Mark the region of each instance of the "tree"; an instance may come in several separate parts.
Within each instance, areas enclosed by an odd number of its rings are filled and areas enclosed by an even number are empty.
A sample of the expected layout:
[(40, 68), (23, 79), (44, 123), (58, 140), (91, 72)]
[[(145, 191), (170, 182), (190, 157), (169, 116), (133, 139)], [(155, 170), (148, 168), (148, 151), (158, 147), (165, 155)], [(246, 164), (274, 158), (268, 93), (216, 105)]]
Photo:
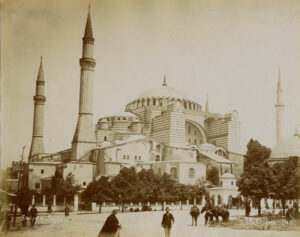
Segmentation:
[(271, 153), (271, 149), (261, 145), (257, 140), (255, 140), (251, 139), (247, 145), (247, 152), (245, 157), (244, 166), (244, 170), (246, 171), (248, 167), (254, 164), (261, 164), (265, 162), (269, 157)]
[(275, 198), (281, 200), (282, 205), (283, 209), (283, 214), (285, 214), (285, 212), (286, 200), (291, 199), (298, 199), (299, 197), (299, 182), (297, 182), (297, 177), (296, 173), (297, 169), (297, 158), (290, 158), (288, 161), (275, 163), (272, 167), (272, 169), (274, 176), (273, 194), (273, 198)]
[(258, 216), (261, 216), (261, 209), (260, 202), (262, 198), (267, 198), (273, 195), (272, 191), (274, 190), (274, 179), (273, 173), (267, 162), (268, 157), (270, 156), (271, 151), (268, 147), (263, 146), (257, 141), (251, 139), (247, 146), (248, 149), (245, 158), (244, 171), (237, 183), (237, 184), (242, 195), (246, 197), (246, 200), (250, 196), (252, 200), (257, 202), (258, 206)]
[(66, 198), (66, 202), (69, 203), (77, 192), (81, 189), (81, 186), (75, 184), (75, 179), (73, 174), (71, 173), (70, 172), (64, 180), (63, 179), (62, 188), (62, 193), (65, 198)]
[(119, 174), (113, 178), (111, 182), (114, 195), (114, 201), (119, 203), (122, 207), (122, 212), (124, 209), (124, 204), (127, 202), (131, 202), (136, 200), (137, 187), (138, 183), (138, 176), (134, 167), (128, 168), (124, 167), (126, 168), (121, 169)]
[(154, 170), (149, 169), (149, 170), (142, 169), (138, 174), (138, 183), (137, 188), (136, 199), (141, 201), (145, 206), (148, 201), (150, 202), (150, 203), (155, 201), (156, 200), (156, 196), (155, 189), (156, 191), (159, 187), (159, 176), (155, 175), (153, 171)]
[(113, 191), (108, 177), (106, 177), (102, 176), (99, 180), (95, 180), (88, 184), (87, 188), (83, 191), (82, 196), (83, 200), (90, 202), (97, 202), (99, 205), (99, 214), (101, 211), (101, 209), (104, 202), (108, 202), (112, 200), (113, 195)]
[(217, 167), (213, 166), (209, 169), (208, 168), (207, 175), (207, 180), (211, 182), (215, 185), (219, 185), (219, 171)]
[(238, 184), (239, 190), (243, 196), (247, 197), (250, 196), (252, 200), (257, 202), (258, 208), (258, 216), (261, 216), (261, 209), (260, 202), (262, 198), (267, 198), (271, 196), (272, 196), (272, 192), (273, 188), (272, 186), (274, 182), (272, 179), (273, 177), (273, 173), (269, 166), (268, 167), (268, 163), (263, 163), (265, 164), (256, 164), (252, 165), (247, 168), (247, 172), (244, 172), (241, 177), (238, 181)]

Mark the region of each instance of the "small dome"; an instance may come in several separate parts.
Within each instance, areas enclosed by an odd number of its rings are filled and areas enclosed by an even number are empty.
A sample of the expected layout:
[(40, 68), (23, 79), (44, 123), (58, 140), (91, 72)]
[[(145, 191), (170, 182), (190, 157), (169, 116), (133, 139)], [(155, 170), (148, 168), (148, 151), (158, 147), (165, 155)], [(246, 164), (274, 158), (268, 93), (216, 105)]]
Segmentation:
[(111, 143), (112, 142), (107, 141), (104, 141), (100, 142), (100, 147), (106, 147), (114, 145)]
[(189, 100), (189, 97), (183, 92), (177, 89), (164, 85), (161, 86), (157, 87), (156, 87), (145, 91), (138, 96), (139, 99), (143, 98), (160, 97), (170, 97)]
[(270, 158), (283, 158), (296, 157), (300, 157), (300, 135), (297, 133), (296, 132), (294, 136), (280, 142), (276, 145), (272, 151)]
[(226, 172), (228, 173), (224, 173), (221, 177), (222, 178), (227, 178), (225, 179), (231, 178), (229, 179), (234, 179), (234, 178), (233, 174)]

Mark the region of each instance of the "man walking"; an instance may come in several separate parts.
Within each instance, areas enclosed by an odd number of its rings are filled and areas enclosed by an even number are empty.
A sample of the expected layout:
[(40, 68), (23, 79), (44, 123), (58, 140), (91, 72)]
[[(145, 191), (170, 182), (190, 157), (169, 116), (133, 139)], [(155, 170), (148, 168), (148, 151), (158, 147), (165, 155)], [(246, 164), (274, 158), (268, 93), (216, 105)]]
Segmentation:
[(200, 216), (200, 211), (198, 207), (195, 205), (192, 207), (191, 206), (190, 214), (192, 217), (192, 227), (195, 223), (195, 226), (197, 226), (197, 221), (199, 214)]
[(120, 237), (119, 231), (121, 227), (117, 218), (116, 215), (118, 211), (117, 210), (113, 210), (112, 214), (107, 218), (99, 234), (98, 233), (98, 237)]
[(35, 204), (33, 204), (33, 205), (29, 212), (30, 216), (30, 220), (31, 226), (34, 226), (36, 220), (37, 214), (38, 212), (36, 206), (35, 208)]
[(166, 212), (163, 216), (161, 226), (162, 224), (162, 226), (165, 230), (165, 237), (170, 237), (171, 228), (173, 223), (174, 223), (174, 218), (172, 214), (170, 213), (169, 212), (169, 207), (166, 207)]

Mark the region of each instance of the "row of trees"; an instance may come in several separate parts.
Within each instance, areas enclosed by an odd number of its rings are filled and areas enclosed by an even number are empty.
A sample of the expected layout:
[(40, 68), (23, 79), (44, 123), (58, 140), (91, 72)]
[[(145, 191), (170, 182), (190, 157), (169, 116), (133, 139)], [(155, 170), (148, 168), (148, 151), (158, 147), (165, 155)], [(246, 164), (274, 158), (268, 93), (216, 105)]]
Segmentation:
[(267, 160), (270, 156), (271, 150), (258, 142), (251, 139), (247, 146), (247, 151), (244, 164), (244, 172), (238, 181), (237, 184), (242, 195), (248, 198), (250, 197), (257, 205), (258, 209), (258, 216), (261, 216), (261, 209), (260, 200), (266, 198), (271, 198), (281, 200), (284, 214), (285, 212), (286, 201), (290, 199), (299, 199), (299, 177), (296, 176), (298, 159), (292, 157), (285, 162), (277, 162), (271, 165)]
[(87, 189), (82, 194), (83, 200), (90, 202), (97, 202), (100, 206), (99, 212), (101, 211), (101, 207), (104, 202), (115, 202), (122, 206), (123, 211), (125, 203), (136, 202), (141, 202), (143, 206), (148, 202), (152, 203), (159, 202), (162, 204), (162, 209), (164, 209), (164, 202), (170, 202), (191, 200), (198, 198), (202, 195), (208, 195), (204, 187), (199, 185), (187, 185), (181, 184), (174, 180), (166, 173), (161, 176), (154, 173), (153, 170), (141, 170), (140, 172), (136, 172), (135, 167), (123, 168), (118, 175), (110, 179), (107, 177), (103, 177), (88, 184)]

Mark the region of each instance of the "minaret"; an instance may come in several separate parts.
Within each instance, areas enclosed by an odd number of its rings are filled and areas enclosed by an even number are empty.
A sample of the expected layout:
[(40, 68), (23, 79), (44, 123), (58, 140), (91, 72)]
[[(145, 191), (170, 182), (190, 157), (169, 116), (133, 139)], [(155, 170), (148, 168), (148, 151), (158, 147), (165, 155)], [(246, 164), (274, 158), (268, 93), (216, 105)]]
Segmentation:
[(95, 147), (96, 141), (95, 132), (93, 122), (93, 78), (94, 70), (96, 63), (95, 59), (93, 57), (94, 39), (92, 29), (91, 19), (90, 14), (90, 6), (88, 13), (83, 40), (82, 58), (80, 60), (81, 71), (80, 80), (79, 112), (77, 124), (75, 132), (72, 143), (72, 152), (71, 159), (76, 160), (80, 158), (84, 155), (89, 151)]
[(164, 74), (164, 78), (162, 86), (167, 86), (166, 80), (166, 76)]
[(205, 112), (209, 113), (209, 107), (208, 98), (208, 94), (206, 94), (206, 99)]
[(284, 105), (282, 102), (282, 93), (283, 91), (281, 83), (280, 67), (278, 70), (278, 75), (277, 92), (277, 100), (275, 105), (276, 109), (276, 144), (278, 144), (282, 139), (282, 120)]
[(33, 96), (34, 104), (34, 111), (33, 126), (33, 130), (32, 141), (29, 156), (29, 161), (31, 161), (33, 156), (39, 153), (44, 153), (43, 133), (44, 121), (44, 107), (46, 99), (45, 95), (44, 94), (44, 89), (45, 85), (43, 68), (42, 61), (42, 56), (40, 62), (39, 70), (36, 82), (36, 92), (34, 98)]

